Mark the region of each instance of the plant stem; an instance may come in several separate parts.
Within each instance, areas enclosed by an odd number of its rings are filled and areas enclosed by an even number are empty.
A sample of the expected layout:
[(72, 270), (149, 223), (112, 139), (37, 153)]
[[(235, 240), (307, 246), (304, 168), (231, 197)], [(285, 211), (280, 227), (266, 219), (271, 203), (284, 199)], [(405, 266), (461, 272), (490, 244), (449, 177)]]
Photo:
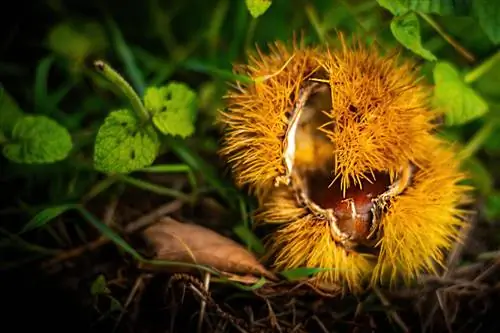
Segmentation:
[(98, 195), (103, 192), (111, 186), (116, 182), (119, 180), (116, 176), (109, 176), (104, 179), (98, 182), (82, 197), (81, 202), (81, 203), (85, 203), (89, 201)]
[(190, 201), (191, 197), (182, 192), (169, 188), (164, 187), (156, 184), (151, 183), (135, 178), (127, 176), (120, 176), (119, 179), (129, 184), (145, 190), (151, 191), (151, 192), (176, 198), (183, 201)]
[(97, 70), (117, 87), (129, 100), (135, 113), (142, 122), (145, 122), (149, 120), (149, 114), (142, 103), (142, 101), (134, 90), (126, 80), (110, 66), (102, 61), (99, 60), (94, 62), (94, 65)]
[(473, 54), (462, 46), (453, 38), (443, 30), (444, 29), (428, 15), (425, 13), (417, 12), (420, 17), (421, 17), (432, 27), (451, 45), (455, 48), (457, 52), (461, 54), (466, 60), (472, 63), (475, 62), (475, 58)]
[(165, 164), (163, 165), (154, 165), (141, 169), (140, 171), (146, 172), (170, 173), (183, 172), (187, 173), (188, 180), (193, 190), (197, 190), (197, 183), (196, 178), (191, 167), (186, 164)]
[(152, 165), (141, 169), (139, 170), (145, 172), (149, 172), (156, 173), (154, 172), (165, 173), (186, 172), (191, 170), (191, 168), (186, 164), (163, 164), (161, 165)]
[(457, 157), (461, 160), (464, 160), (470, 157), (475, 154), (475, 153), (482, 145), (488, 138), (495, 128), (496, 124), (494, 121), (487, 121), (475, 134), (474, 136), (460, 152)]
[(325, 33), (316, 11), (313, 6), (309, 4), (309, 5), (306, 6), (305, 11), (306, 9), (306, 14), (309, 20), (320, 40), (323, 44), (326, 40)]
[(495, 65), (497, 61), (500, 61), (500, 51), (499, 51), (495, 53), (495, 54), (484, 61), (479, 65), (471, 71), (465, 75), (464, 80), (465, 82), (469, 84), (475, 81), (480, 77), (486, 73)]

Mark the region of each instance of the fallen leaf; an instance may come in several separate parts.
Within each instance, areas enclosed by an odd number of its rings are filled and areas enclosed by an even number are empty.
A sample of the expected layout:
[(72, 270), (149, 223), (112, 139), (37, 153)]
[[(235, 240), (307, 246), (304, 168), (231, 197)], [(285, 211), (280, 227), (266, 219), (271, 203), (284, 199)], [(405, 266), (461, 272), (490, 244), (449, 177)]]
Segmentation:
[(146, 229), (143, 234), (145, 239), (155, 251), (155, 259), (191, 263), (210, 266), (219, 271), (241, 274), (254, 274), (263, 276), (272, 279), (277, 279), (274, 275), (263, 267), (258, 261), (253, 254), (248, 251), (242, 246), (234, 241), (200, 225), (179, 222), (167, 217)]

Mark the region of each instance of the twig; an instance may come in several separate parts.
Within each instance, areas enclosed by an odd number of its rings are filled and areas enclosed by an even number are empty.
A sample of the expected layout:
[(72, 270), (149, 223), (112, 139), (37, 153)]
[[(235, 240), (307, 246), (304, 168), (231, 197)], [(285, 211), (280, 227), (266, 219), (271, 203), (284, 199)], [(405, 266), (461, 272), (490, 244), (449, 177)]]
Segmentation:
[(446, 301), (446, 294), (441, 290), (436, 291), (436, 295), (439, 306), (442, 310), (445, 323), (447, 329), (449, 333), (452, 333), (452, 330), (450, 321), (450, 317), (447, 310), (444, 310), (448, 308)]
[(168, 288), (172, 288), (174, 282), (183, 282), (184, 284), (188, 284), (188, 288), (196, 294), (201, 300), (205, 300), (206, 303), (214, 308), (216, 312), (220, 317), (225, 319), (229, 321), (233, 326), (241, 332), (249, 333), (239, 325), (247, 326), (243, 320), (232, 315), (223, 310), (212, 298), (209, 291), (205, 287), (203, 283), (198, 279), (193, 276), (185, 274), (175, 274), (170, 277), (168, 284)]
[(119, 198), (115, 196), (108, 204), (105, 210), (103, 218), (103, 222), (108, 226), (112, 224), (115, 216), (117, 205), (118, 207)]
[(435, 29), (437, 33), (443, 37), (457, 52), (465, 58), (468, 62), (473, 63), (476, 61), (475, 56), (461, 45), (453, 38), (443, 30), (444, 29), (427, 14), (421, 12), (417, 12), (419, 16), (427, 22), (431, 26)]
[[(203, 298), (200, 305), (200, 311), (198, 323), (197, 332), (200, 333), (202, 332), (203, 320), (205, 315), (206, 305), (206, 299)], [(205, 291), (207, 291), (208, 292), (210, 284), (210, 278), (211, 274), (209, 272), (205, 272), (204, 275), (204, 285)]]
[(107, 238), (102, 236), (92, 242), (76, 248), (70, 249), (72, 250), (65, 251), (57, 255), (51, 259), (42, 263), (42, 268), (47, 268), (55, 265), (63, 261), (79, 256), (87, 251), (92, 251), (109, 242), (110, 240)]
[(269, 314), (268, 316), (271, 323), (271, 325), (273, 328), (277, 328), (278, 332), (282, 332), (281, 326), (279, 324), (275, 314), (270, 303), (268, 299), (266, 297), (265, 301), (269, 310)]
[(461, 231), (460, 241), (456, 242), (454, 247), (448, 257), (447, 264), (447, 269), (442, 275), (442, 277), (449, 277), (453, 273), (454, 269), (458, 264), (460, 258), (464, 250), (465, 244), (477, 222), (477, 214), (471, 214), (469, 219), (469, 223), (464, 225)]
[[(477, 214), (472, 214), (469, 220), (469, 223), (462, 228), (461, 233), (460, 241), (456, 242), (454, 247), (450, 253), (447, 260), (447, 270), (441, 274), (441, 279), (446, 279), (453, 274), (454, 270), (458, 263), (464, 249), (465, 243), (469, 236), (477, 221)], [(441, 299), (441, 295), (442, 291), (436, 290), (437, 301), (432, 308), (427, 319), (424, 324), (424, 327), (428, 327), (430, 324), (438, 308), (440, 308), (446, 321), (448, 317), (446, 311), (444, 307), (444, 303)], [(448, 328), (448, 321), (446, 324)]]
[(472, 281), (476, 282), (480, 282), (489, 275), (497, 269), (500, 265), (500, 260), (497, 259), (493, 264), (480, 274)]
[(482, 253), (477, 256), (477, 259), (483, 261), (500, 258), (500, 250), (496, 250), (498, 251), (494, 251), (484, 252)]
[(313, 315), (312, 318), (318, 325), (324, 333), (329, 333), (328, 329), (325, 326), (321, 320), (315, 315)]
[[(394, 310), (388, 309), (388, 311), (393, 320), (397, 323), (404, 332), (410, 332), (409, 328), (407, 326), (396, 311)], [(373, 289), (382, 303), (385, 307), (389, 307), (392, 305), (389, 301), (381, 291), (378, 287), (374, 287)]]
[(165, 215), (170, 214), (176, 211), (182, 207), (183, 203), (181, 200), (175, 200), (159, 207), (153, 211), (146, 215), (142, 216), (136, 220), (128, 224), (124, 229), (125, 233), (129, 234), (137, 231), (145, 227), (154, 222), (161, 217)]
[(112, 331), (113, 332), (115, 332), (119, 325), (125, 314), (126, 310), (134, 298), (137, 292), (141, 286), (144, 278), (144, 274), (141, 274), (136, 280), (124, 304), (120, 314), (116, 322)]

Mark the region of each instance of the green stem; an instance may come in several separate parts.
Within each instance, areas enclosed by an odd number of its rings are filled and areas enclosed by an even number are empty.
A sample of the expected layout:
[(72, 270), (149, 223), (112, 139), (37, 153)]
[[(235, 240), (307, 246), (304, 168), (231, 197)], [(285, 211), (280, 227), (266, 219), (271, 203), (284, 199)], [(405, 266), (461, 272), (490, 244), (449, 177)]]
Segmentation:
[(245, 43), (244, 45), (245, 49), (251, 49), (252, 47), (252, 42), (254, 39), (255, 31), (257, 26), (258, 20), (258, 18), (252, 18), (249, 23), (248, 28), (246, 32)]
[(497, 61), (500, 61), (500, 51), (498, 51), (492, 56), (484, 61), (479, 65), (471, 71), (465, 75), (464, 80), (465, 82), (469, 84), (475, 81), (480, 77), (486, 73), (495, 65)]
[(420, 12), (416, 13), (423, 19), (440, 35), (451, 45), (455, 48), (455, 50), (459, 53), (468, 61), (472, 63), (475, 62), (475, 58), (473, 54), (462, 46), (453, 38), (443, 30), (444, 29), (427, 14)]
[(185, 201), (190, 201), (191, 197), (182, 192), (151, 183), (142, 180), (127, 176), (120, 176), (120, 180), (121, 180), (129, 184), (145, 190), (151, 191), (151, 192), (176, 198)]
[(106, 190), (116, 182), (119, 180), (116, 176), (109, 176), (95, 184), (83, 197), (81, 200), (81, 203), (85, 203), (91, 200), (98, 195)]
[(149, 114), (143, 104), (140, 98), (134, 90), (126, 80), (110, 66), (102, 61), (99, 60), (94, 63), (95, 68), (104, 76), (116, 86), (129, 100), (131, 104), (134, 111), (141, 121), (145, 122), (149, 120)]
[(307, 5), (305, 9), (306, 10), (306, 14), (311, 24), (315, 30), (321, 42), (324, 43), (326, 38), (325, 37), (324, 29), (323, 29), (316, 11), (312, 5)]
[(163, 164), (161, 165), (154, 165), (142, 168), (140, 171), (146, 172), (150, 172), (154, 173), (156, 172), (161, 173), (165, 173), (186, 172), (192, 169), (187, 165), (185, 164)]
[(495, 128), (496, 123), (493, 121), (488, 121), (478, 130), (474, 136), (460, 152), (458, 156), (460, 160), (464, 160), (474, 155), (488, 138), (491, 134)]
[(186, 164), (166, 164), (162, 165), (153, 165), (142, 169), (139, 171), (155, 173), (157, 172), (160, 173), (171, 173), (186, 172), (190, 185), (194, 191), (197, 189), (197, 183), (196, 178), (191, 167)]

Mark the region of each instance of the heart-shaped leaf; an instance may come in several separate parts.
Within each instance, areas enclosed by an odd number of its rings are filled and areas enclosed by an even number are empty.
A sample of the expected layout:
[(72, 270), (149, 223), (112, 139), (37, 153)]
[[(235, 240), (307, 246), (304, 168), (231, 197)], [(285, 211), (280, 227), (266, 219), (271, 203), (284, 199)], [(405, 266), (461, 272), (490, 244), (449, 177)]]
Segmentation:
[(17, 163), (36, 164), (57, 162), (62, 160), (67, 157), (72, 148), (72, 140), (70, 135), (66, 128), (62, 126), (54, 120), (47, 117), (38, 115), (34, 116), (24, 116), (18, 119), (12, 131), (11, 136), (3, 148), (3, 154), (10, 160)]
[(444, 62), (440, 62), (436, 64), (433, 74), (435, 85), (433, 100), (434, 105), (444, 110), (445, 114), (445, 121), (448, 126), (465, 124), (475, 119), (480, 117), (488, 111), (488, 105), (477, 93), (464, 82), (458, 72), (451, 64)]
[(268, 9), (271, 6), (272, 2), (271, 0), (245, 0), (246, 5), (252, 17), (256, 18), (264, 14)]
[(194, 124), (197, 110), (197, 95), (188, 86), (182, 83), (174, 82), (170, 82), (167, 86), (158, 88), (156, 87), (151, 87), (147, 89), (144, 98), (144, 103), (146, 108), (153, 116), (153, 122), (157, 129), (163, 133), (169, 135), (177, 135), (183, 138), (193, 135), (195, 128)]
[(401, 16), (395, 16), (390, 23), (390, 27), (392, 32), (394, 36), (403, 46), (427, 60), (431, 61), (435, 61), (436, 57), (429, 51), (423, 47), (421, 40), (420, 29), (420, 24), (418, 18), (415, 13), (408, 13)]
[(104, 172), (113, 173), (128, 173), (142, 168), (151, 165), (155, 159), (158, 153), (160, 145), (160, 141), (157, 133), (151, 124), (140, 124), (134, 113), (127, 109), (110, 112), (104, 123), (100, 128), (96, 137), (94, 155), (94, 164), (96, 169)]

